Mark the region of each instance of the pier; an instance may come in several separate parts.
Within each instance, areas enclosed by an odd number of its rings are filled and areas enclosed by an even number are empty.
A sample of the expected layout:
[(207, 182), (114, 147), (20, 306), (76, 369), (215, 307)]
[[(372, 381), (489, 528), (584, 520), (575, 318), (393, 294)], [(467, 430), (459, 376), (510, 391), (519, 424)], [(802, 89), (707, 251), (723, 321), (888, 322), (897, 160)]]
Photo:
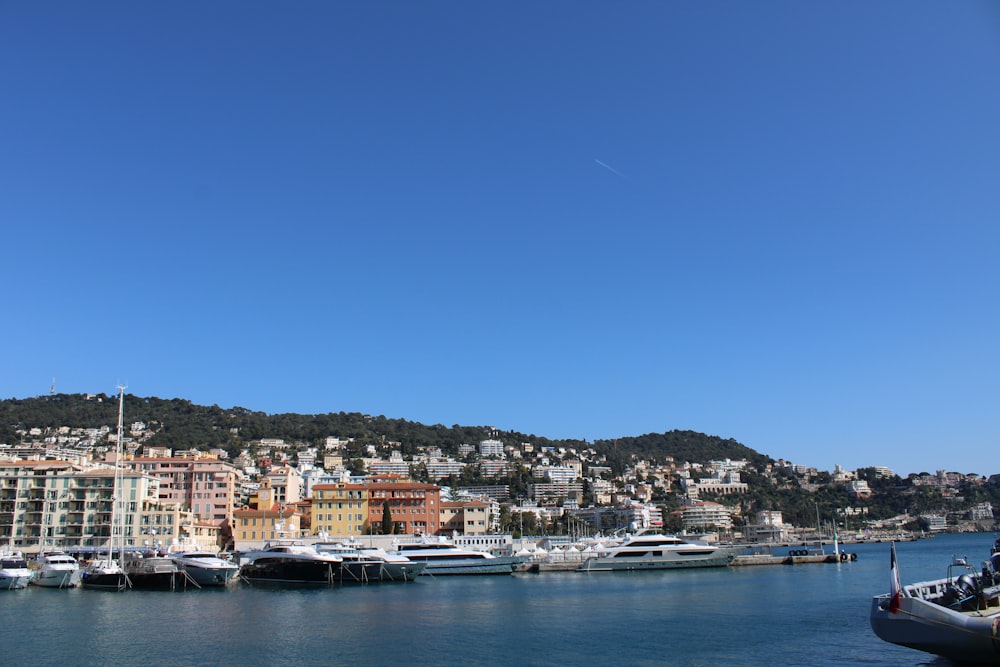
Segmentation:
[(743, 555), (737, 556), (730, 565), (735, 566), (781, 565), (807, 564), (812, 563), (829, 563), (848, 562), (857, 559), (857, 554), (849, 554), (843, 551), (839, 557), (835, 554), (814, 554), (792, 555), (759, 554)]
[[(736, 567), (774, 565), (789, 565), (852, 562), (858, 559), (858, 554), (842, 550), (837, 553), (826, 553), (820, 546), (810, 548), (791, 548), (782, 553), (774, 553), (774, 550), (762, 550), (736, 556), (729, 566)], [(574, 571), (584, 562), (582, 558), (567, 558), (560, 553), (559, 557), (525, 561), (516, 572), (523, 573), (537, 573)]]

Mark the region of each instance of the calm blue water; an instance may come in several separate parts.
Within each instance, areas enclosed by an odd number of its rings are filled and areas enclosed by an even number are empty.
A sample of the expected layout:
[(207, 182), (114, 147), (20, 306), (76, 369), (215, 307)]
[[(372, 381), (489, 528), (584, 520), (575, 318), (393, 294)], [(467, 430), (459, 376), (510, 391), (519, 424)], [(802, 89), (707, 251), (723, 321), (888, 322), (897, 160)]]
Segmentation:
[[(872, 635), (867, 618), (870, 597), (888, 589), (889, 544), (847, 546), (860, 555), (857, 562), (637, 573), (561, 573), (488, 577), (423, 578), (413, 583), (316, 590), (263, 590), (238, 586), (222, 591), (108, 593), (78, 589), (65, 591), (34, 588), (0, 593), (0, 623), (4, 664), (307, 665), (603, 665), (949, 665), (944, 660), (884, 643)], [(991, 534), (944, 536), (896, 546), (903, 582), (942, 577), (953, 554), (968, 555), (973, 564), (985, 559), (996, 536)]]

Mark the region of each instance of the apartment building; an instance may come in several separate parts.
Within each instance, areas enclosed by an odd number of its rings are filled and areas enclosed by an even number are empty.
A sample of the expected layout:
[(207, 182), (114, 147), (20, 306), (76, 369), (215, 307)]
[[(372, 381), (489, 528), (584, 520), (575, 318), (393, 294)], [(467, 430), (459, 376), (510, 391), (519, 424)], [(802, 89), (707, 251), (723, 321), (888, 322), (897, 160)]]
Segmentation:
[(122, 461), (123, 466), (151, 475), (159, 479), (159, 499), (164, 502), (179, 504), (193, 512), (199, 520), (212, 523), (221, 527), (224, 533), (231, 527), (238, 489), (242, 475), (238, 469), (213, 457), (188, 458), (168, 457), (139, 457)]
[[(115, 471), (111, 468), (84, 469), (71, 463), (58, 461), (0, 461), (0, 545), (34, 554), (43, 549), (57, 549), (69, 551), (94, 550), (107, 547), (111, 536)], [(159, 479), (137, 471), (123, 470), (117, 511), (121, 513), (125, 545), (134, 547), (164, 545), (188, 537), (194, 522), (194, 515), (178, 504), (164, 502), (159, 497)]]
[(438, 533), (440, 525), (440, 488), (433, 485), (408, 481), (403, 478), (388, 475), (373, 478), (368, 485), (369, 497), (369, 521), (373, 526), (381, 524), (383, 516), (383, 506), (388, 503), (392, 520), (396, 527), (397, 532), (405, 534), (422, 534), (433, 535)]
[(314, 486), (311, 513), (311, 529), (313, 534), (325, 533), (334, 536), (353, 536), (363, 535), (370, 519), (368, 492), (368, 487), (362, 484), (337, 483), (333, 484), (318, 484)]
[(489, 503), (482, 501), (447, 501), (441, 502), (441, 518), (439, 532), (445, 534), (482, 535), (487, 533), (490, 526)]

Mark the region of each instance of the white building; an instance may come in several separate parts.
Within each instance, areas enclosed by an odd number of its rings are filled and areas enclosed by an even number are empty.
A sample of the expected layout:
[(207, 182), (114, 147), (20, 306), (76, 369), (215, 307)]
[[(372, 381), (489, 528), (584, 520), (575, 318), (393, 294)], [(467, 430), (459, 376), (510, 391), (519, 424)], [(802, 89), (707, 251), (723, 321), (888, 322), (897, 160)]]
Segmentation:
[(724, 473), (716, 473), (710, 477), (697, 480), (681, 477), (681, 484), (689, 498), (696, 499), (701, 492), (723, 495), (727, 495), (735, 493), (744, 493), (748, 491), (749, 485), (740, 481), (740, 474), (736, 470)]
[(428, 478), (432, 480), (438, 480), (447, 478), (453, 475), (457, 476), (462, 474), (465, 468), (465, 464), (451, 459), (435, 459), (427, 462), (426, 466)]
[(504, 447), (501, 441), (493, 439), (486, 439), (479, 443), (479, 454), (484, 457), (493, 456), (503, 456), (504, 452)]
[(744, 526), (744, 537), (751, 542), (786, 542), (791, 536), (791, 529), (783, 523), (783, 514), (779, 511), (762, 511), (757, 513), (755, 523)]
[(715, 502), (696, 502), (682, 509), (682, 521), (685, 530), (697, 531), (706, 530), (718, 530), (727, 531), (733, 529), (732, 517), (729, 508)]
[(994, 520), (994, 514), (991, 504), (988, 502), (984, 502), (972, 507), (969, 514), (971, 520), (977, 521), (984, 520)]
[(535, 479), (543, 479), (547, 476), (552, 483), (567, 483), (574, 482), (578, 477), (578, 473), (576, 469), (566, 466), (538, 465), (532, 471), (532, 477)]
[(946, 516), (934, 515), (929, 514), (927, 515), (921, 515), (920, 519), (924, 520), (928, 525), (928, 529), (932, 532), (936, 532), (946, 530), (947, 526)]

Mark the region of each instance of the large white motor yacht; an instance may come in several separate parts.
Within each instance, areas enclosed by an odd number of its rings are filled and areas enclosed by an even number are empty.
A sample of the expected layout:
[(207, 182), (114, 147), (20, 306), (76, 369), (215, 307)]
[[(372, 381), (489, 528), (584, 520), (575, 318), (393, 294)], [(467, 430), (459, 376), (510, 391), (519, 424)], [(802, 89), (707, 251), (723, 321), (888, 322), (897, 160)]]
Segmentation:
[(717, 546), (701, 542), (684, 540), (677, 536), (654, 533), (640, 533), (604, 554), (588, 558), (578, 567), (579, 572), (650, 570), (701, 567), (717, 567), (729, 565), (739, 552), (741, 548)]
[(511, 574), (520, 568), (525, 559), (519, 556), (495, 556), (489, 553), (463, 548), (446, 541), (422, 541), (424, 542), (397, 544), (398, 553), (413, 561), (426, 563), (425, 574), (438, 575), (481, 574)]
[(72, 556), (60, 551), (52, 551), (38, 555), (37, 561), (31, 584), (44, 587), (63, 588), (71, 588), (79, 585), (82, 573), (79, 563)]

